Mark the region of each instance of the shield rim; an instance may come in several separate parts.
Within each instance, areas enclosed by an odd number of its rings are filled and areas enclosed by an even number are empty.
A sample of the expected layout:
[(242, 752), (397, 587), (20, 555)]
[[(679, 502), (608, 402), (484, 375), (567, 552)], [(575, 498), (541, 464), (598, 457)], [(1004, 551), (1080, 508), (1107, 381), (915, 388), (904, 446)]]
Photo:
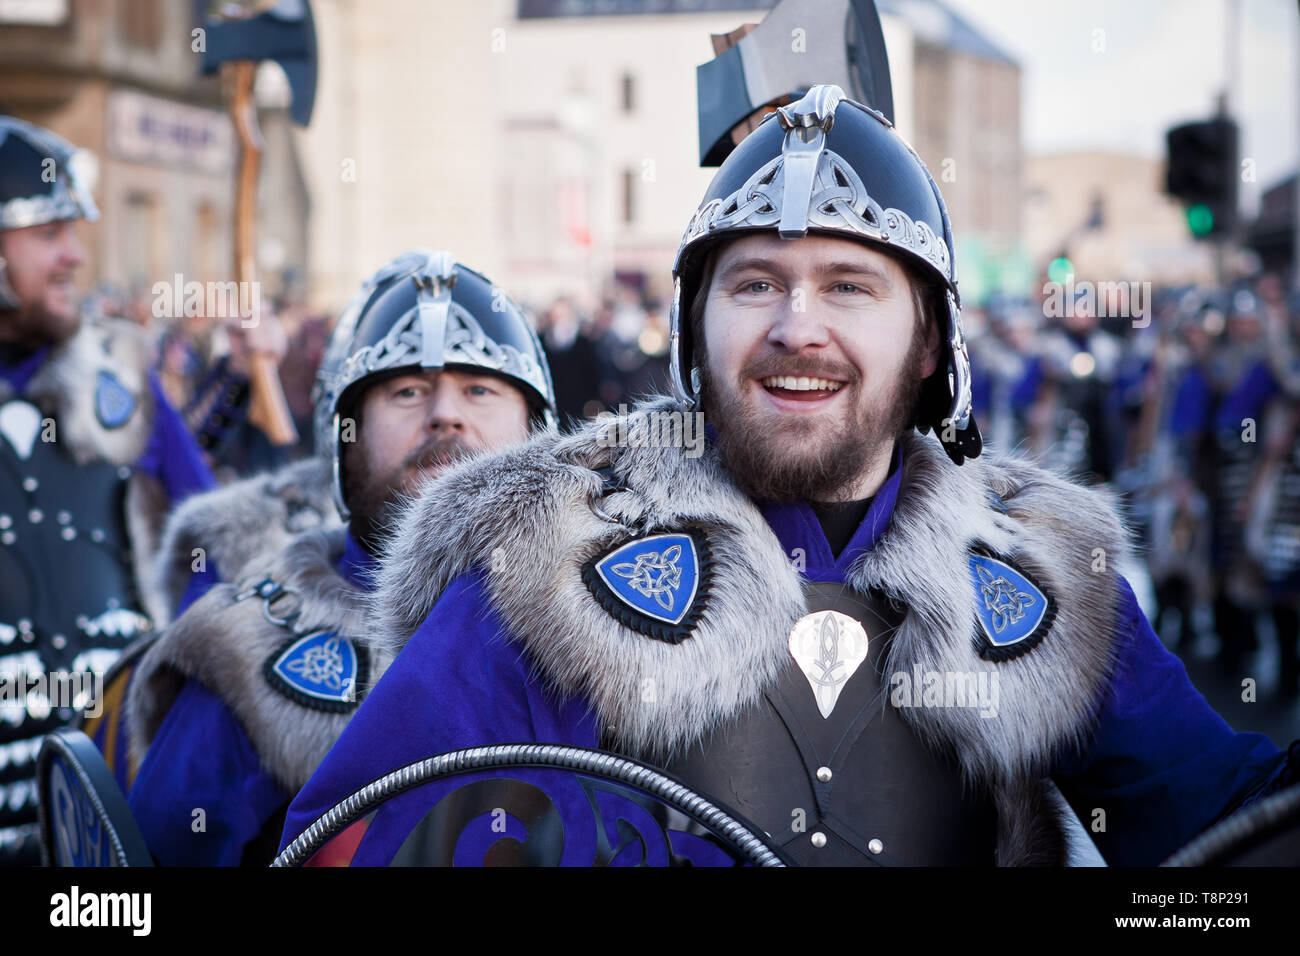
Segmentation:
[(756, 867), (783, 867), (791, 864), (760, 828), (695, 791), (668, 774), (630, 758), (601, 750), (558, 744), (508, 743), (454, 750), (406, 764), (372, 781), (323, 813), (280, 852), (270, 866), (291, 868), (306, 863), (333, 837), (387, 799), (430, 782), (498, 768), (570, 770), (636, 787), (696, 821)]
[(46, 735), (37, 758), (36, 773), (40, 841), (43, 865), (47, 867), (58, 867), (54, 846), (54, 822), (48, 804), (50, 767), (55, 758), (62, 758), (80, 783), (104, 829), (118, 865), (122, 867), (149, 867), (154, 865), (152, 856), (121, 791), (94, 743), (80, 730), (65, 726)]

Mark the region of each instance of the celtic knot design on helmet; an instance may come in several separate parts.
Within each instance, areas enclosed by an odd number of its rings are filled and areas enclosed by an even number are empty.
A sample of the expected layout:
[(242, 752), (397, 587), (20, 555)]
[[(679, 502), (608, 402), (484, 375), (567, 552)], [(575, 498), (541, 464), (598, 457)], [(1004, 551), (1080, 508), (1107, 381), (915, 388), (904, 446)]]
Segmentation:
[[(442, 355), (444, 364), (466, 364), (495, 370), (529, 382), (540, 392), (546, 392), (545, 376), (538, 363), (509, 344), (497, 343), (487, 335), (477, 320), (467, 311), (454, 302), (448, 305), (448, 320)], [(338, 374), (331, 389), (332, 397), (325, 399), (332, 404), (349, 385), (376, 372), (408, 366), (418, 366), (424, 349), (420, 312), (416, 309), (376, 344), (359, 350), (349, 357)]]
[(449, 320), (445, 343), (445, 361), (450, 364), (461, 363), (496, 369), (531, 382), (539, 392), (546, 392), (545, 378), (537, 362), (511, 345), (498, 343), (486, 335), (480, 324), (466, 311), (453, 303), (449, 311)]
[[(822, 228), (853, 232), (866, 238), (902, 247), (925, 259), (945, 276), (952, 278), (950, 252), (945, 241), (926, 223), (913, 220), (907, 213), (895, 208), (884, 208), (868, 195), (866, 188), (852, 166), (834, 152), (825, 149), (820, 155), (812, 192), (804, 220), (804, 228)], [(701, 236), (720, 230), (770, 227), (781, 221), (783, 210), (785, 159), (783, 154), (766, 163), (740, 188), (725, 198), (713, 200), (698, 210), (682, 239), (678, 253)]]

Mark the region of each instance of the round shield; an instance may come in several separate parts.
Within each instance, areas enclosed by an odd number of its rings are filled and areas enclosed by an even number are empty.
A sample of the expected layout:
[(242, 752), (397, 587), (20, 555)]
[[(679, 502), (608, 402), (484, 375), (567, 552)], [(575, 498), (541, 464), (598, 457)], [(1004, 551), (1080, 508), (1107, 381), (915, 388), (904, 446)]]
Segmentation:
[(83, 732), (64, 727), (45, 738), (37, 760), (37, 778), (42, 856), (46, 866), (83, 867), (151, 866), (153, 862), (145, 841), (128, 808), (125, 798), (95, 745)]
[(409, 764), (377, 779), (326, 812), (282, 850), (272, 866), (350, 862), (367, 827), (387, 827), (386, 839), (397, 848), (390, 865), (427, 866), (788, 865), (761, 829), (654, 768), (628, 758), (591, 749), (549, 744), (505, 744), (455, 751)]
[(1300, 866), (1300, 785), (1293, 785), (1234, 813), (1205, 831), (1172, 856), (1162, 865), (1184, 867), (1224, 866)]

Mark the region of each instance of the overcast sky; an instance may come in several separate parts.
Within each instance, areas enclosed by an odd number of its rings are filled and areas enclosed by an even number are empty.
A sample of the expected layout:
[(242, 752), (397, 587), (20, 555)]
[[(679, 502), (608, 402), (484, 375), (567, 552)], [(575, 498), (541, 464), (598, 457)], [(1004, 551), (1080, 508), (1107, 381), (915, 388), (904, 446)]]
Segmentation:
[[(1020, 62), (1023, 71), (1022, 110), (1024, 142), (1030, 155), (1087, 148), (1126, 150), (1153, 157), (1164, 156), (1164, 132), (1171, 124), (1210, 116), (1225, 81), (1227, 0), (947, 0), (945, 2)], [(1242, 184), (1243, 201), (1253, 208), (1259, 186), (1267, 188), (1295, 170), (1300, 122), (1300, 6), (1296, 0), (1238, 0), (1241, 12), (1239, 98), (1233, 109), (1242, 125), (1242, 156), (1256, 159), (1257, 188)]]

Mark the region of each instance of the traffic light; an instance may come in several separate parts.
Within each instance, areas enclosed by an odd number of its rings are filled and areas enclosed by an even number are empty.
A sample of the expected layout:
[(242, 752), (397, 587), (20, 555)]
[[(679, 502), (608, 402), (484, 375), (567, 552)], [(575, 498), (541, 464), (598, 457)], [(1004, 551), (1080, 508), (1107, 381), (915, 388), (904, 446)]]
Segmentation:
[(1168, 160), (1165, 191), (1189, 204), (1187, 212), (1189, 229), (1196, 238), (1220, 237), (1230, 233), (1235, 223), (1237, 203), (1238, 127), (1231, 119), (1218, 118), (1207, 121), (1186, 124), (1170, 129), (1167, 134)]

